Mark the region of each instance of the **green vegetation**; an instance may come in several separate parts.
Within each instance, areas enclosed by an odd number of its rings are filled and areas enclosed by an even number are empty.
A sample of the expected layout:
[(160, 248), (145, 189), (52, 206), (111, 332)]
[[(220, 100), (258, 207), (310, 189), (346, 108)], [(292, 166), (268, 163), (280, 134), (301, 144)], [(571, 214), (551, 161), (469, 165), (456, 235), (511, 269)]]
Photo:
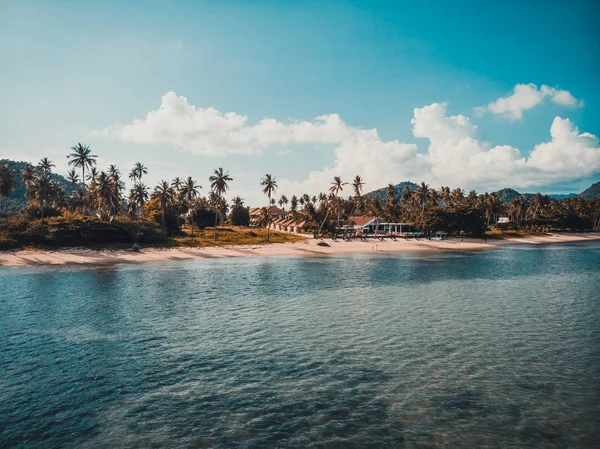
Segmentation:
[[(265, 232), (249, 229), (250, 214), (241, 197), (234, 198), (230, 206), (225, 196), (233, 179), (223, 168), (216, 169), (210, 179), (210, 192), (206, 197), (200, 194), (201, 187), (191, 176), (185, 179), (177, 177), (171, 182), (161, 180), (151, 192), (143, 180), (149, 169), (139, 161), (128, 172), (132, 185), (127, 195), (119, 168), (114, 165), (99, 171), (96, 166), (96, 157), (88, 145), (77, 143), (67, 157), (72, 167), (66, 178), (52, 172), (56, 164), (44, 157), (36, 166), (27, 163), (6, 161), (0, 165), (0, 196), (3, 202), (0, 214), (0, 249), (31, 246), (50, 246), (167, 245), (199, 246), (294, 241), (301, 237), (271, 231), (273, 219), (270, 207), (265, 207), (253, 219)], [(413, 230), (431, 234), (442, 229), (451, 235), (510, 237), (557, 230), (591, 230), (600, 228), (600, 201), (598, 197), (599, 182), (579, 196), (557, 199), (542, 194), (524, 195), (509, 189), (490, 194), (482, 194), (444, 187), (435, 190), (425, 183), (418, 185), (406, 182), (363, 195), (364, 181), (357, 175), (351, 184), (352, 195), (343, 198), (344, 189), (348, 184), (338, 176), (334, 177), (328, 193), (292, 195), (290, 199), (284, 194), (276, 201), (277, 183), (274, 176), (268, 174), (258, 182), (270, 205), (291, 206), (285, 217), (293, 219), (303, 232), (326, 235), (351, 222), (355, 216), (377, 216), (385, 222), (410, 223)], [(14, 198), (17, 191), (22, 198)]]
[(581, 197), (588, 199), (600, 198), (600, 182), (596, 182), (591, 186), (580, 194)]

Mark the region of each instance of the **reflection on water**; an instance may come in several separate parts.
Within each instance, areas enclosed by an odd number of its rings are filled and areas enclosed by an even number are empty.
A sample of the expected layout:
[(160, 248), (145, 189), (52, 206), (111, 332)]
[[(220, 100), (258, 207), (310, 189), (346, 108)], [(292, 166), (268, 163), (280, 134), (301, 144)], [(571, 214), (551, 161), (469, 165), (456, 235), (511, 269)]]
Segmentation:
[(95, 268), (0, 269), (0, 446), (12, 447), (394, 447), (405, 446), (496, 447), (527, 446), (560, 447), (593, 447), (600, 439), (600, 244), (527, 247), (468, 253), (351, 255), (342, 257), (218, 259)]

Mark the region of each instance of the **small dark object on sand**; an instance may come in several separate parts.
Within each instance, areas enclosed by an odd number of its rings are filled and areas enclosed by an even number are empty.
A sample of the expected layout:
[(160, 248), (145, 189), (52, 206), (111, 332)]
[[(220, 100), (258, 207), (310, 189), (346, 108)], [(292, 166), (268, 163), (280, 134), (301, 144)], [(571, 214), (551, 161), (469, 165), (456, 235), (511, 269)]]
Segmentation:
[(140, 246), (136, 243), (132, 246), (132, 251), (135, 252), (140, 252), (141, 250)]
[(317, 243), (318, 247), (319, 246), (329, 247), (330, 245), (324, 241), (322, 240)]

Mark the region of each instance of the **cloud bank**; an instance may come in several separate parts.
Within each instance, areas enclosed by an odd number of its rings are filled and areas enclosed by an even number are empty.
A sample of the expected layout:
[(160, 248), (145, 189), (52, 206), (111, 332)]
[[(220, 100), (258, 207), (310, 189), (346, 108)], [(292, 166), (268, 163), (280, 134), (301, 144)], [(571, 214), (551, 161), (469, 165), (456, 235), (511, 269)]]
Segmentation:
[[(366, 130), (348, 125), (336, 114), (318, 116), (314, 120), (285, 123), (268, 117), (253, 125), (248, 124), (248, 118), (234, 112), (222, 113), (216, 109), (195, 107), (184, 97), (170, 92), (163, 96), (160, 108), (126, 125), (113, 125), (94, 133), (130, 142), (170, 145), (192, 153), (204, 155), (255, 154), (272, 149), (276, 152), (283, 145), (291, 143), (314, 145), (326, 143), (335, 145), (333, 165), (310, 173), (306, 179), (300, 181), (284, 180), (285, 174), (277, 173), (281, 192), (312, 193), (326, 190), (335, 175), (348, 180), (358, 174), (365, 178), (369, 190), (408, 179), (428, 182), (434, 185), (446, 185), (472, 188), (493, 189), (510, 185), (516, 187), (540, 186), (579, 179), (600, 173), (600, 146), (596, 137), (588, 133), (581, 133), (569, 119), (555, 117), (550, 129), (550, 140), (536, 145), (526, 157), (516, 148), (506, 145), (493, 145), (477, 138), (477, 126), (465, 115), (448, 115), (446, 103), (436, 103), (415, 109), (411, 123), (414, 137), (428, 140), (427, 147), (421, 149), (414, 143), (381, 140), (376, 129)], [(555, 89), (551, 94), (553, 101), (570, 102), (570, 97)]]
[(543, 102), (544, 98), (548, 98), (554, 103), (562, 106), (575, 107), (579, 107), (583, 106), (583, 102), (576, 99), (568, 90), (561, 90), (544, 85), (539, 88), (534, 84), (519, 84), (515, 85), (512, 95), (498, 99), (485, 106), (475, 108), (476, 114), (480, 116), (487, 112), (502, 116), (507, 119), (512, 120), (518, 120), (522, 119), (523, 111), (531, 109)]

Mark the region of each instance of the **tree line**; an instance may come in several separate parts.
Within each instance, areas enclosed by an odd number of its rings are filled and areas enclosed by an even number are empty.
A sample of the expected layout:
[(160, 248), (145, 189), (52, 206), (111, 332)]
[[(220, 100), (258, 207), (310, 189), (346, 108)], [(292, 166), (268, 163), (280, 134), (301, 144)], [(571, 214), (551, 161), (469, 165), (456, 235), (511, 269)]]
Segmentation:
[[(442, 229), (452, 233), (481, 234), (492, 225), (497, 225), (500, 217), (507, 217), (508, 221), (500, 226), (515, 229), (598, 229), (600, 225), (600, 200), (577, 197), (561, 199), (552, 199), (546, 195), (536, 194), (529, 200), (520, 195), (505, 205), (495, 193), (478, 194), (474, 189), (468, 193), (459, 188), (453, 190), (446, 186), (436, 189), (423, 182), (415, 188), (405, 187), (401, 195), (397, 195), (393, 185), (387, 185), (385, 199), (363, 194), (365, 183), (359, 174), (349, 184), (338, 176), (334, 177), (328, 191), (313, 195), (306, 194), (276, 197), (278, 186), (275, 176), (268, 174), (259, 181), (268, 205), (262, 208), (257, 224), (264, 228), (268, 239), (271, 220), (271, 206), (278, 204), (281, 209), (289, 209), (290, 215), (296, 220), (305, 222), (307, 229), (317, 234), (334, 231), (355, 216), (378, 216), (385, 222), (408, 222), (417, 230), (428, 232)], [(234, 197), (230, 204), (225, 196), (233, 179), (223, 168), (217, 168), (209, 178), (210, 191), (207, 196), (200, 195), (201, 186), (190, 176), (169, 181), (162, 180), (151, 190), (143, 181), (149, 170), (142, 162), (136, 162), (127, 175), (133, 184), (127, 193), (122, 175), (117, 165), (111, 165), (105, 170), (99, 171), (96, 165), (97, 155), (93, 154), (89, 145), (78, 143), (67, 156), (71, 168), (66, 177), (71, 188), (69, 193), (51, 177), (55, 164), (47, 158), (42, 158), (35, 167), (27, 166), (19, 173), (14, 173), (6, 166), (0, 166), (0, 195), (6, 199), (5, 214), (8, 221), (8, 196), (19, 183), (25, 186), (28, 205), (21, 213), (43, 220), (46, 216), (61, 215), (66, 212), (97, 216), (103, 222), (123, 216), (143, 220), (156, 220), (164, 231), (170, 234), (179, 232), (182, 224), (190, 223), (193, 236), (194, 226), (214, 226), (216, 235), (218, 225), (226, 221), (236, 225), (249, 225), (249, 214), (242, 197)], [(344, 198), (345, 190), (351, 193)]]

